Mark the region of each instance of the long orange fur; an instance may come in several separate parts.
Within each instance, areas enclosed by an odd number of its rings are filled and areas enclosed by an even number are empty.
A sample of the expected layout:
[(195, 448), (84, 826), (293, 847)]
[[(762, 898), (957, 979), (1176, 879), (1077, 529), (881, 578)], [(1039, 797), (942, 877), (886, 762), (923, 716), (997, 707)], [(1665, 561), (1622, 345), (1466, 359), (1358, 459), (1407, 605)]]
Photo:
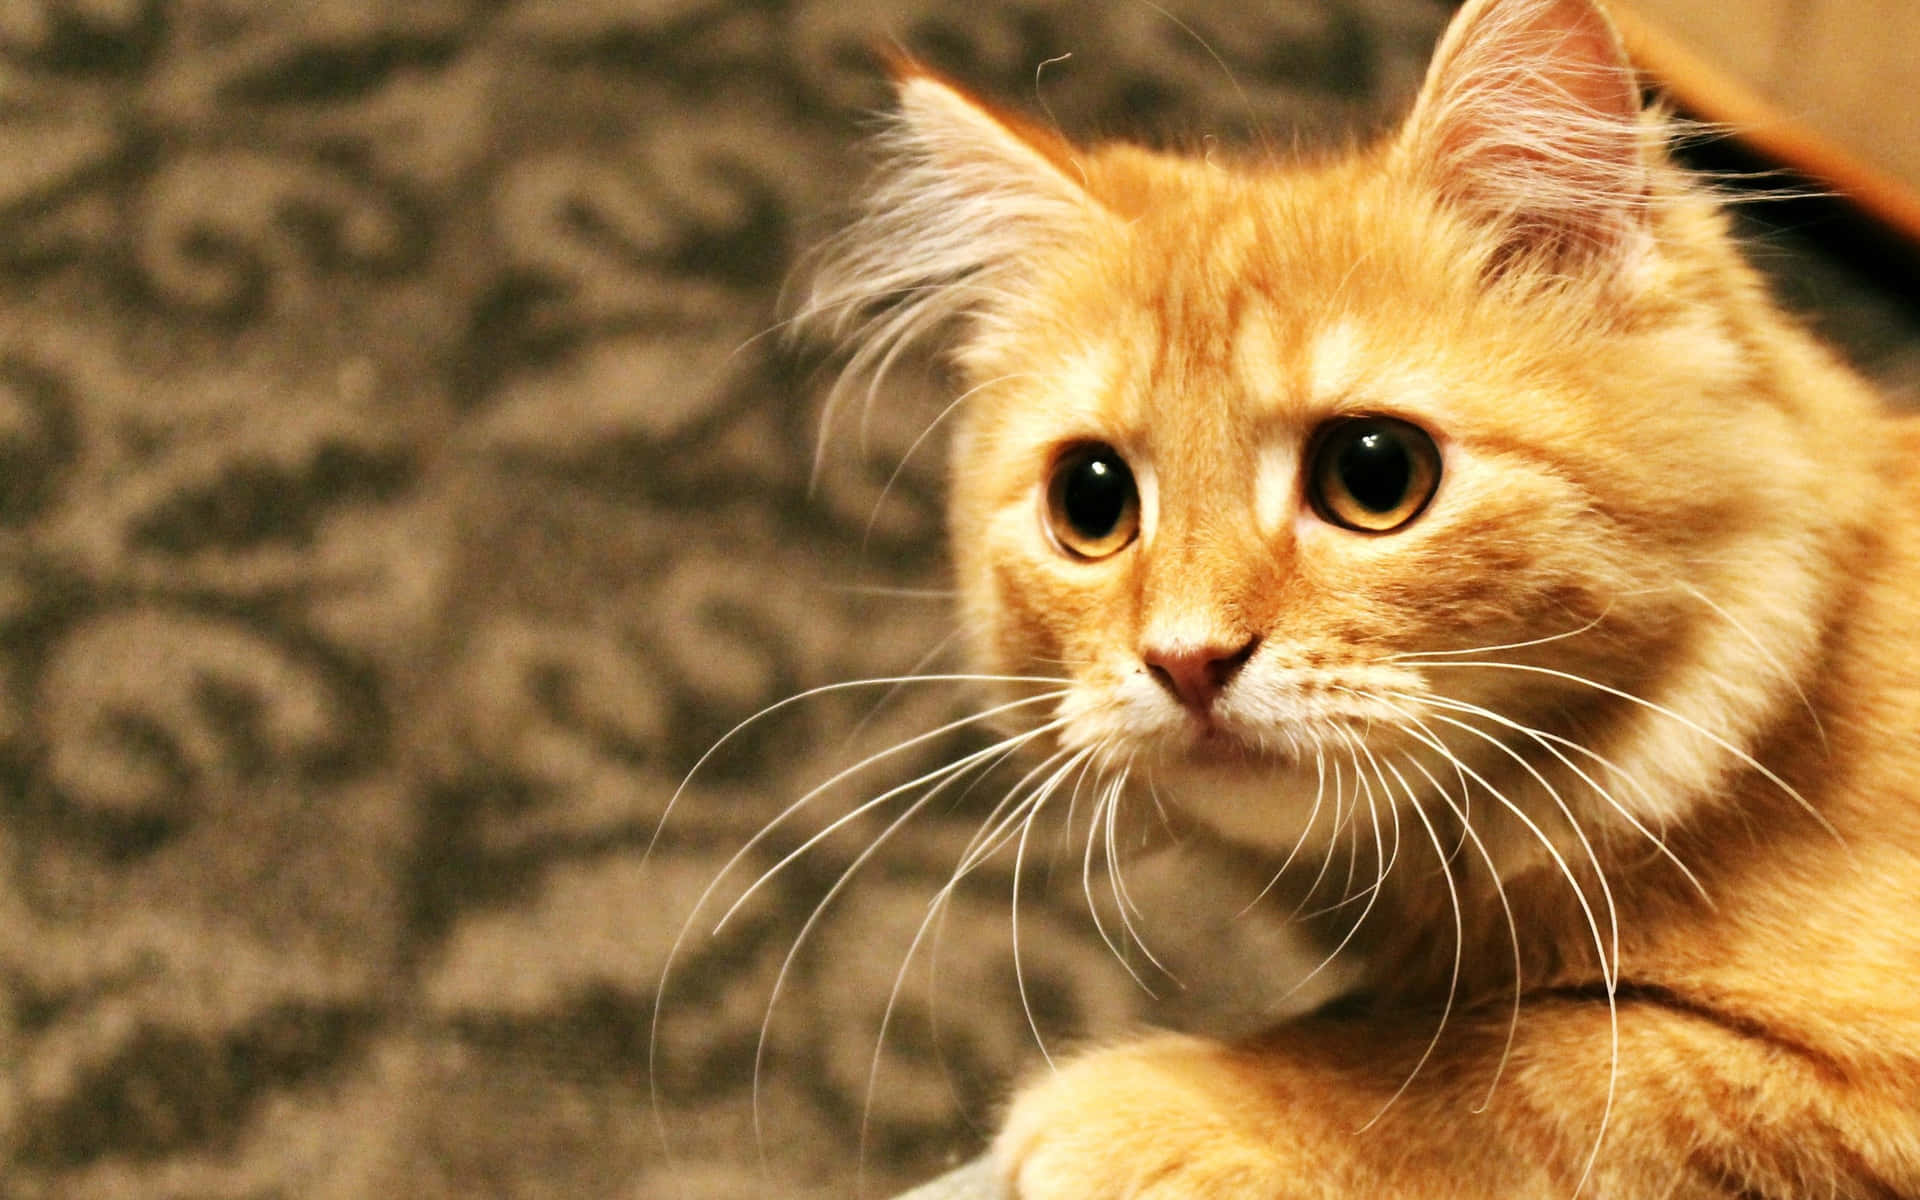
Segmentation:
[[(913, 337), (946, 328), (966, 386), (952, 473), (952, 540), (974, 659), (992, 675), (1070, 675), (1056, 746), (1087, 751), (1091, 771), (1146, 775), (1192, 829), (1276, 861), (1300, 844), (1337, 868), (1297, 875), (1327, 937), (1367, 965), (1343, 1003), (1238, 1044), (1160, 1035), (1088, 1052), (1019, 1092), (993, 1153), (1016, 1197), (1920, 1197), (1920, 424), (1888, 415), (1863, 383), (1778, 309), (1734, 247), (1713, 197), (1666, 158), (1662, 121), (1643, 112), (1609, 23), (1590, 0), (1475, 0), (1456, 18), (1407, 125), (1379, 146), (1322, 161), (1222, 164), (1116, 144), (1084, 149), (995, 113), (928, 73), (904, 70), (890, 172), (814, 288), (809, 315), (855, 338), (868, 375)], [(1316, 429), (1343, 413), (1391, 414), (1436, 434), (1444, 471), (1431, 507), (1403, 530), (1369, 537), (1331, 526), (1304, 500), (1303, 457)], [(1141, 480), (1141, 531), (1119, 554), (1089, 562), (1064, 554), (1045, 532), (1045, 477), (1064, 446), (1111, 444)], [(1159, 649), (1253, 646), (1219, 699), (1210, 743), (1144, 665)]]

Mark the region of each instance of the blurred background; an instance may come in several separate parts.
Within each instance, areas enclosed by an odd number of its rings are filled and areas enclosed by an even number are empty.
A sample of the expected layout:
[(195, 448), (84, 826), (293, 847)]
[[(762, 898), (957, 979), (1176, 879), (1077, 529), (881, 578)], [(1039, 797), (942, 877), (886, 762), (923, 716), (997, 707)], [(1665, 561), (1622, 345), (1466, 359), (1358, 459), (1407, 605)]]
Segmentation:
[[(1010, 854), (981, 866), (927, 917), (997, 792), (946, 796), (897, 832), (831, 904), (817, 907), (904, 803), (829, 834), (838, 816), (986, 740), (968, 729), (910, 741), (969, 711), (965, 691), (941, 683), (837, 690), (779, 709), (725, 742), (667, 805), (704, 750), (753, 712), (810, 687), (950, 666), (940, 508), (944, 383), (934, 363), (907, 363), (862, 419), (819, 428), (831, 356), (778, 337), (781, 287), (849, 202), (883, 90), (869, 47), (897, 40), (978, 89), (1084, 136), (1121, 132), (1184, 145), (1346, 138), (1390, 122), (1411, 97), (1448, 7), (1429, 0), (647, 0), (3, 0), (0, 37), (0, 1197), (45, 1198), (882, 1196), (980, 1148), (1006, 1080), (1064, 1042), (1148, 1020), (1197, 1019), (1244, 987), (1226, 956), (1180, 1000), (1135, 985), (1087, 916), (1078, 849), (1037, 848), (1020, 892), (1016, 978)], [(1745, 217), (1784, 296), (1901, 397), (1920, 395), (1916, 297), (1835, 247), (1848, 226), (1827, 209), (1754, 204)], [(890, 746), (897, 750), (770, 826), (808, 788)]]

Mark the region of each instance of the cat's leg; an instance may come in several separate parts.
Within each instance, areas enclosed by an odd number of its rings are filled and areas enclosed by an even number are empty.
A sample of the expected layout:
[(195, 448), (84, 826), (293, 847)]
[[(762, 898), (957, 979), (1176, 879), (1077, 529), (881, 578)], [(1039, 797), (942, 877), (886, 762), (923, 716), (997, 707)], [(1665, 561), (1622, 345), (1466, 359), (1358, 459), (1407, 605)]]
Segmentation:
[(1478, 1198), (1899, 1196), (1920, 1194), (1920, 1079), (1911, 1056), (1872, 1071), (1848, 1065), (1758, 1025), (1664, 998), (1626, 997), (1619, 1004), (1617, 1060), (1605, 1001), (1569, 995), (1530, 1002), (1522, 1012), (1508, 1052), (1508, 1022), (1455, 1020), (1411, 1083), (1400, 1090), (1432, 1030), (1325, 1021), (1302, 1022), (1255, 1042), (1229, 1046), (1186, 1037), (1158, 1037), (1085, 1055), (1019, 1095), (994, 1151), (1010, 1193), (1019, 1200), (1176, 1200), (1290, 1200), (1318, 1197)]

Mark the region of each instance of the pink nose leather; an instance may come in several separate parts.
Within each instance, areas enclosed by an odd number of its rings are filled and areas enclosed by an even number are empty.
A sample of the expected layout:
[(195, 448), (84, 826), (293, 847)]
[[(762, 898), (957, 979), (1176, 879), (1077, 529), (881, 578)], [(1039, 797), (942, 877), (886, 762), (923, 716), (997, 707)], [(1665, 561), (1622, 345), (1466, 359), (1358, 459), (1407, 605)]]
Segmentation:
[(1150, 648), (1142, 655), (1149, 672), (1188, 709), (1201, 716), (1207, 715), (1219, 694), (1252, 654), (1258, 639), (1252, 637), (1238, 647), (1214, 645), (1162, 649)]

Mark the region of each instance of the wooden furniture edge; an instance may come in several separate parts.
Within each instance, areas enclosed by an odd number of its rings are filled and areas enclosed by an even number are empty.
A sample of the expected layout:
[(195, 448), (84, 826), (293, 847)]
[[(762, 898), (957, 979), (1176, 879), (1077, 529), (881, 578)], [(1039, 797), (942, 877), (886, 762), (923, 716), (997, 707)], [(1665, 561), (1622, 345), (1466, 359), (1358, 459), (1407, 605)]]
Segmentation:
[(1861, 158), (1807, 124), (1793, 118), (1745, 84), (1700, 57), (1621, 0), (1612, 0), (1608, 7), (1632, 60), (1647, 76), (1658, 81), (1677, 106), (1686, 114), (1720, 124), (1757, 153), (1831, 188), (1864, 215), (1912, 243), (1920, 246), (1920, 191)]

